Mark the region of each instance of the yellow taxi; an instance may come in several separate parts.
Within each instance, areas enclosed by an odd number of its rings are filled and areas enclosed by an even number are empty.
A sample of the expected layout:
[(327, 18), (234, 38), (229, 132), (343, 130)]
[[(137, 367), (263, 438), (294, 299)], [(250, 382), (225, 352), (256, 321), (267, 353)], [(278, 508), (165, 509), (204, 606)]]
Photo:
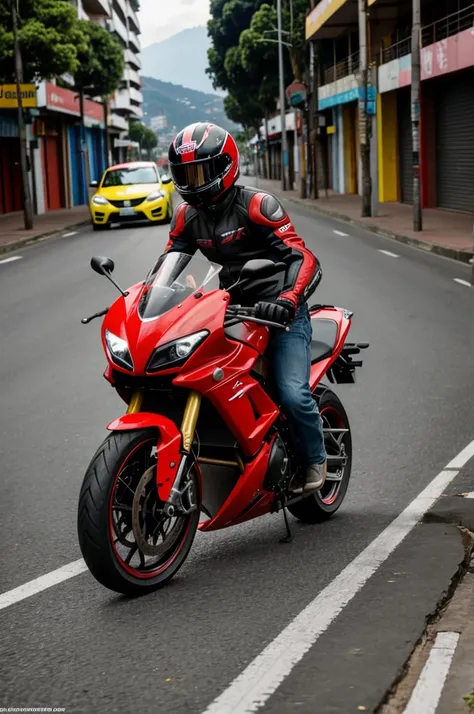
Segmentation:
[(172, 197), (173, 184), (171, 178), (167, 176), (161, 176), (155, 163), (151, 162), (130, 162), (116, 165), (108, 168), (105, 172), (100, 182), (94, 181), (89, 185), (96, 190), (90, 200), (90, 210), (93, 228), (97, 231), (109, 228), (111, 224), (143, 220), (147, 220), (151, 222), (170, 222), (173, 214)]

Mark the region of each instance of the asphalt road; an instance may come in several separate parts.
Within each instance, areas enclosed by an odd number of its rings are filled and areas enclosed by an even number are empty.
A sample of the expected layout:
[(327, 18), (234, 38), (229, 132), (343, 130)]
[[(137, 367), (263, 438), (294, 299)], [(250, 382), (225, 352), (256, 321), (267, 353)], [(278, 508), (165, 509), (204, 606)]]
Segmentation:
[[(69, 712), (145, 712), (201, 714), (281, 631), (385, 529), (474, 436), (474, 293), (453, 278), (468, 279), (468, 268), (289, 206), (297, 228), (320, 259), (325, 273), (317, 301), (339, 304), (355, 311), (353, 338), (371, 342), (356, 385), (338, 388), (352, 423), (355, 450), (352, 481), (344, 506), (334, 519), (320, 526), (303, 526), (294, 521), (295, 541), (290, 546), (278, 544), (284, 527), (281, 516), (271, 516), (220, 533), (198, 535), (187, 563), (167, 588), (140, 600), (127, 600), (101, 588), (87, 572), (0, 611), (0, 707), (63, 707)], [(94, 234), (89, 229), (18, 252), (21, 260), (0, 264), (0, 467), (0, 594), (79, 559), (75, 512), (83, 473), (111, 418), (123, 412), (122, 403), (102, 377), (105, 361), (100, 345), (98, 321), (83, 327), (79, 319), (109, 304), (116, 297), (112, 286), (88, 268), (91, 254), (109, 255), (116, 262), (115, 276), (124, 287), (141, 279), (167, 242), (167, 227), (138, 226)], [(361, 707), (373, 712), (417, 638), (427, 613), (436, 606), (435, 594), (449, 584), (453, 564), (461, 557), (459, 536), (452, 530), (433, 523), (413, 530), (289, 674), (265, 704), (261, 711), (345, 714)], [(232, 712), (256, 711), (237, 707)]]

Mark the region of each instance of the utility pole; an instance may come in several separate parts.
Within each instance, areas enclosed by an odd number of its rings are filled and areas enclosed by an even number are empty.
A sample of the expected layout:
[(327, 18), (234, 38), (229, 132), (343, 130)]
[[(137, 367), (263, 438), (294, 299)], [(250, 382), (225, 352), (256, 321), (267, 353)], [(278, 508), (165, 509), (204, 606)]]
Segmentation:
[(412, 5), (413, 12), (412, 27), (412, 55), (411, 60), (412, 64), (411, 97), (412, 138), (413, 148), (413, 226), (415, 233), (422, 230), (421, 185), (420, 150), (420, 82), (421, 78), (420, 55), (421, 13), (420, 0), (413, 0)]
[(33, 228), (33, 212), (28, 172), (29, 170), (28, 163), (26, 129), (24, 120), (23, 103), (21, 93), (21, 83), (23, 83), (23, 66), (18, 31), (18, 23), (17, 4), (18, 0), (11, 0), (13, 32), (14, 36), (15, 70), (16, 88), (18, 108), (18, 121), (20, 144), (20, 159), (23, 189), (23, 198), (24, 224), (25, 230), (29, 230)]
[(360, 74), (359, 121), (359, 125), (362, 171), (362, 217), (371, 217), (371, 212), (372, 197), (371, 174), (370, 126), (370, 121), (367, 117), (368, 85), (368, 56), (367, 33), (368, 13), (367, 0), (358, 0), (359, 18), (360, 69)]
[(284, 75), (283, 55), (282, 32), (282, 17), (281, 0), (277, 0), (277, 30), (279, 73), (279, 95), (280, 107), (281, 129), (281, 142), (282, 146), (281, 161), (281, 185), (283, 192), (289, 187), (288, 172), (288, 146), (286, 130)]

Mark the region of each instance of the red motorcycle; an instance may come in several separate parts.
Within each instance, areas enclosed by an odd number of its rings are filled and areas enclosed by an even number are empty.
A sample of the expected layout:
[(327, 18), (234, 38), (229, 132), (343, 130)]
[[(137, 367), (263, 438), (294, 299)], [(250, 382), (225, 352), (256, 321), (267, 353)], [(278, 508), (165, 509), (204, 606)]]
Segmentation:
[(311, 387), (321, 413), (328, 456), (328, 477), (320, 492), (295, 496), (291, 487), (300, 470), (285, 419), (277, 404), (265, 354), (270, 329), (292, 329), (257, 318), (254, 309), (231, 304), (233, 291), (282, 273), (286, 266), (266, 260), (252, 260), (244, 265), (238, 283), (227, 291), (219, 288), (218, 274), (222, 267), (197, 256), (169, 253), (158, 260), (144, 281), (123, 292), (112, 276), (113, 260), (96, 256), (91, 262), (92, 269), (106, 276), (122, 293), (111, 307), (82, 321), (106, 315), (102, 328), (102, 340), (108, 363), (104, 376), (128, 406), (127, 413), (109, 424), (110, 433), (93, 458), (84, 477), (78, 508), (78, 531), (81, 550), (90, 571), (101, 584), (119, 593), (136, 594), (150, 591), (168, 582), (185, 562), (197, 530), (204, 532), (225, 528), (270, 513), (284, 511), (288, 540), (291, 536), (285, 509), (305, 523), (316, 523), (333, 516), (345, 498), (351, 471), (352, 450), (350, 424), (339, 398), (320, 381), (325, 374), (332, 383), (350, 383), (362, 362), (352, 360), (367, 343), (346, 344), (352, 313), (341, 308), (317, 305), (310, 309), (313, 329)]

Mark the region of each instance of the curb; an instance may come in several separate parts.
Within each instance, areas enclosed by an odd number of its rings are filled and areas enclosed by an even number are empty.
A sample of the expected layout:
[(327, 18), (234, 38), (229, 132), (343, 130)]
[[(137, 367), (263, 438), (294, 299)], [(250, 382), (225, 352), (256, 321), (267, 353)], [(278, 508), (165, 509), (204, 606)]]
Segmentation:
[(48, 231), (32, 237), (17, 240), (7, 244), (0, 245), (0, 255), (15, 251), (24, 247), (27, 247), (40, 241), (54, 238), (59, 236), (66, 231), (87, 225), (91, 222), (88, 220), (62, 227), (60, 230)]
[[(352, 218), (343, 214), (325, 209), (311, 203), (306, 203), (307, 199), (284, 196), (290, 202), (302, 206), (320, 215), (335, 219), (345, 223), (359, 227), (381, 236), (386, 237), (431, 253), (459, 261), (469, 265), (473, 255), (473, 251), (467, 251), (457, 250), (441, 244), (433, 243), (400, 234), (360, 220)], [(280, 193), (280, 197), (285, 195)]]

